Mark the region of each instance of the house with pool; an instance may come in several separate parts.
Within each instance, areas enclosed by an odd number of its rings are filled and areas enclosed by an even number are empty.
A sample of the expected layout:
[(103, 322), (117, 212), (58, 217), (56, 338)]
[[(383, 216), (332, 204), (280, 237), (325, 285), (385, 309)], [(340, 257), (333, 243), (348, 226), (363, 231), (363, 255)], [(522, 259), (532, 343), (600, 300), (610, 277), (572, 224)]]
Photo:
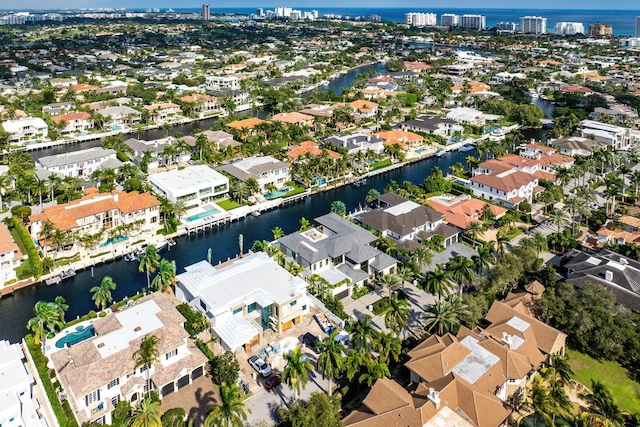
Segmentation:
[(258, 183), (262, 191), (265, 191), (267, 187), (274, 186), (278, 189), (282, 189), (287, 182), (291, 181), (290, 165), (286, 163), (269, 156), (254, 156), (237, 161), (220, 167), (219, 170), (232, 176), (240, 181), (244, 182), (253, 177)]
[(229, 191), (229, 178), (206, 165), (196, 165), (187, 168), (170, 170), (152, 174), (148, 177), (148, 181), (154, 189), (168, 199), (173, 203), (180, 202), (184, 202), (186, 207), (189, 208), (209, 203), (226, 196)]
[[(125, 309), (91, 321), (87, 324), (72, 326), (48, 341), (46, 351), (53, 365), (65, 397), (69, 402), (80, 424), (87, 422), (97, 422), (101, 424), (111, 424), (112, 412), (119, 401), (126, 400), (134, 406), (142, 400), (149, 387), (157, 392), (161, 399), (193, 382), (204, 374), (208, 360), (190, 339), (183, 326), (185, 319), (174, 306), (178, 303), (172, 295), (157, 292), (130, 303)], [(147, 336), (158, 337), (158, 359), (154, 364), (136, 367), (135, 351), (139, 349), (142, 341)]]
[(333, 213), (329, 213), (314, 220), (319, 224), (315, 228), (293, 233), (278, 239), (276, 243), (285, 255), (295, 260), (299, 265), (304, 266), (311, 276), (317, 275), (328, 283), (332, 294), (340, 298), (351, 295), (354, 287), (366, 284), (378, 276), (394, 273), (397, 267), (397, 260), (374, 247), (373, 243), (378, 239), (374, 234), (355, 224)]
[(307, 294), (307, 282), (300, 277), (294, 276), (263, 252), (247, 254), (215, 267), (204, 260), (186, 267), (185, 272), (177, 275), (176, 295), (178, 299), (189, 303), (195, 308), (204, 313), (211, 323), (212, 332), (226, 350), (234, 351), (242, 347), (249, 352), (252, 345), (263, 345), (263, 333), (269, 329), (279, 334), (302, 321), (303, 316), (309, 312), (310, 303)]

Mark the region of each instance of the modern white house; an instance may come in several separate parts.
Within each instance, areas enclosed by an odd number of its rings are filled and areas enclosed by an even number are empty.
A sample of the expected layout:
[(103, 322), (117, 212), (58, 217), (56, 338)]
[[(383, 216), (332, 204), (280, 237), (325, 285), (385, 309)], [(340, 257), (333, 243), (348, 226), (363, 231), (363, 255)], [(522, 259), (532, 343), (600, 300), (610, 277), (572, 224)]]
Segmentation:
[(27, 360), (22, 348), (19, 344), (12, 344), (6, 340), (1, 340), (0, 346), (0, 422), (3, 427), (44, 427), (53, 425), (51, 420), (47, 420), (39, 413), (40, 405), (33, 393), (36, 385), (36, 381), (27, 368)]
[(212, 331), (226, 350), (234, 351), (242, 347), (248, 352), (252, 344), (262, 344), (263, 332), (269, 330), (279, 333), (299, 323), (309, 310), (309, 303), (306, 290), (308, 285), (302, 278), (294, 276), (263, 252), (259, 252), (242, 256), (219, 266), (212, 266), (206, 260), (185, 267), (186, 272), (177, 275), (176, 297), (204, 313), (211, 323)]
[(438, 135), (446, 138), (452, 136), (456, 133), (462, 134), (464, 131), (464, 127), (460, 125), (455, 121), (451, 119), (434, 116), (427, 116), (423, 115), (416, 118), (416, 119), (407, 121), (402, 124), (402, 129), (404, 130), (424, 132), (428, 134)]
[(229, 89), (234, 90), (239, 88), (239, 78), (236, 76), (224, 75), (226, 76), (206, 76), (205, 81), (206, 85), (209, 90), (214, 90)]
[(229, 178), (206, 165), (196, 165), (184, 169), (172, 170), (153, 174), (148, 177), (148, 181), (156, 191), (164, 196), (174, 203), (179, 201), (184, 202), (189, 206), (198, 205), (218, 199), (225, 196), (229, 191)]
[(584, 120), (580, 122), (580, 130), (582, 134), (581, 137), (589, 138), (597, 142), (603, 142), (610, 146), (616, 150), (627, 150), (635, 141), (635, 139), (630, 128), (622, 127), (591, 120)]
[(142, 114), (139, 111), (125, 105), (120, 105), (118, 106), (111, 106), (97, 111), (98, 114), (108, 118), (108, 122), (113, 125), (121, 125), (132, 126), (140, 122)]
[(478, 126), (484, 125), (486, 121), (485, 115), (480, 111), (476, 110), (472, 108), (464, 107), (460, 107), (458, 108), (453, 108), (447, 113), (446, 118), (454, 121), (458, 123), (463, 123)]
[(49, 172), (55, 173), (61, 176), (82, 177), (87, 177), (97, 170), (110, 168), (116, 170), (123, 165), (121, 161), (117, 159), (116, 151), (112, 149), (105, 149), (98, 147), (94, 147), (79, 151), (73, 151), (56, 155), (42, 157), (36, 160), (35, 165), (37, 169), (43, 169)]
[(0, 223), (0, 286), (10, 281), (15, 280), (17, 276), (15, 270), (20, 264), (22, 260), (22, 254), (18, 246), (14, 241), (8, 228), (4, 223)]
[(317, 274), (329, 283), (331, 293), (340, 298), (351, 294), (354, 287), (367, 283), (374, 278), (396, 272), (397, 260), (374, 247), (373, 243), (378, 239), (374, 234), (351, 222), (333, 213), (315, 219), (319, 226), (300, 232), (292, 233), (277, 240), (277, 244), (285, 255), (295, 260), (299, 265), (304, 266), (310, 274)]
[[(156, 292), (138, 300), (131, 306), (115, 313), (93, 320), (91, 324), (83, 326), (94, 335), (76, 344), (65, 344), (65, 336), (58, 336), (51, 341), (50, 357), (61, 385), (80, 423), (97, 421), (103, 424), (111, 424), (111, 413), (119, 401), (126, 400), (135, 407), (149, 389), (157, 391), (160, 399), (188, 385), (205, 374), (205, 366), (209, 361), (195, 345), (183, 327), (185, 319), (175, 308), (177, 302), (174, 297), (162, 292)], [(135, 351), (140, 348), (142, 340), (148, 336), (158, 337), (157, 349), (159, 356), (154, 364), (136, 367)]]
[(44, 120), (40, 118), (22, 118), (24, 119), (9, 120), (2, 123), (2, 126), (9, 135), (9, 143), (16, 144), (22, 144), (29, 141), (48, 139), (48, 126)]
[(124, 141), (124, 144), (131, 149), (136, 163), (142, 163), (145, 153), (149, 152), (151, 156), (147, 165), (148, 169), (154, 169), (163, 166), (167, 166), (173, 163), (185, 162), (191, 160), (191, 151), (190, 147), (183, 147), (174, 136), (169, 137), (146, 141), (134, 138), (130, 138)]
[(252, 157), (243, 159), (227, 165), (222, 166), (218, 169), (229, 174), (243, 182), (250, 178), (256, 179), (262, 191), (266, 190), (267, 186), (273, 185), (280, 190), (285, 184), (291, 180), (290, 165), (274, 158), (270, 156), (260, 156), (258, 157)]

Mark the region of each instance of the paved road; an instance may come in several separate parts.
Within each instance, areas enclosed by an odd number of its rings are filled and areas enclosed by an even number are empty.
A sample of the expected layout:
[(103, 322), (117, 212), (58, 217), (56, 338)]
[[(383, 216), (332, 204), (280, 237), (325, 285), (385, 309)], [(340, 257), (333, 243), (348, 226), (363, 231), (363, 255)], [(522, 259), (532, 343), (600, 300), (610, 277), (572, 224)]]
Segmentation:
[[(259, 421), (263, 421), (272, 426), (276, 425), (278, 420), (278, 409), (291, 403), (295, 399), (295, 394), (287, 385), (283, 384), (270, 391), (263, 388), (245, 401), (245, 407), (250, 408), (252, 412), (248, 416), (245, 426), (251, 426)], [(314, 370), (309, 373), (309, 382), (300, 395), (300, 399), (303, 400), (309, 399), (310, 393), (320, 391), (325, 393), (328, 386), (328, 380), (323, 379), (321, 374)], [(310, 351), (305, 352), (313, 364), (316, 365), (317, 355)], [(258, 379), (259, 383), (263, 383), (264, 379)]]

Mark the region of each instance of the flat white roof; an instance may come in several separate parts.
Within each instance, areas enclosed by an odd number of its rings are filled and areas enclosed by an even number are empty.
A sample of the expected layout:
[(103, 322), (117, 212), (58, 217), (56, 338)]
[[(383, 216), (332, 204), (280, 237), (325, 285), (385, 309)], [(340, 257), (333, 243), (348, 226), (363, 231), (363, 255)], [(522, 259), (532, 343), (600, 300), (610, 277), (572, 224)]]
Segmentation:
[(196, 165), (180, 170), (173, 170), (150, 175), (148, 179), (151, 183), (165, 192), (177, 196), (192, 193), (206, 187), (214, 187), (219, 185), (228, 184), (229, 179), (225, 176), (206, 165)]
[(453, 368), (452, 371), (471, 384), (473, 384), (492, 367), (500, 361), (499, 357), (479, 345), (477, 340), (471, 336), (467, 336), (459, 342), (472, 352), (468, 355)]
[(154, 300), (148, 300), (121, 312), (114, 313), (114, 315), (122, 327), (106, 334), (96, 337), (92, 341), (100, 355), (103, 359), (112, 355), (128, 347), (131, 341), (163, 327), (163, 323), (156, 315), (162, 310)]
[(420, 205), (412, 201), (406, 201), (396, 205), (385, 209), (385, 212), (395, 216), (406, 214), (412, 211), (420, 206)]

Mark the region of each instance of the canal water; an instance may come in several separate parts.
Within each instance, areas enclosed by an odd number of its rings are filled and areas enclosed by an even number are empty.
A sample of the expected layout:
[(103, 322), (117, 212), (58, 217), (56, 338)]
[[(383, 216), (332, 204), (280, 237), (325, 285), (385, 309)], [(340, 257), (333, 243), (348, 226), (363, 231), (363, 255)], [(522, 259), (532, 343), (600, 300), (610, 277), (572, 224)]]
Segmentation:
[[(348, 211), (354, 211), (360, 204), (364, 205), (367, 192), (372, 188), (381, 191), (392, 179), (399, 183), (407, 181), (417, 184), (422, 182), (434, 166), (438, 166), (446, 173), (451, 165), (457, 162), (464, 163), (466, 156), (473, 153), (453, 153), (438, 158), (432, 157), (368, 179), (366, 185), (360, 187), (346, 186), (316, 194), (301, 201), (264, 213), (258, 217), (250, 216), (243, 220), (222, 226), (197, 235), (185, 236), (176, 239), (177, 244), (161, 255), (170, 260), (175, 260), (178, 273), (183, 272), (185, 266), (207, 258), (208, 248), (212, 249), (212, 263), (217, 263), (239, 254), (238, 237), (243, 233), (245, 253), (251, 246), (254, 240), (272, 239), (272, 228), (281, 227), (286, 234), (298, 229), (301, 216), (310, 220), (330, 212), (330, 204), (335, 200), (341, 200), (346, 204)], [(27, 333), (25, 325), (33, 315), (33, 307), (38, 300), (52, 301), (58, 295), (65, 297), (69, 306), (67, 320), (80, 316), (95, 308), (88, 289), (99, 284), (104, 276), (111, 276), (117, 285), (116, 290), (112, 293), (115, 301), (133, 295), (146, 286), (146, 276), (138, 271), (138, 263), (121, 260), (93, 267), (93, 274), (90, 268), (79, 272), (75, 277), (49, 287), (39, 284), (15, 292), (13, 296), (0, 299), (0, 339), (8, 339), (14, 343)]]

